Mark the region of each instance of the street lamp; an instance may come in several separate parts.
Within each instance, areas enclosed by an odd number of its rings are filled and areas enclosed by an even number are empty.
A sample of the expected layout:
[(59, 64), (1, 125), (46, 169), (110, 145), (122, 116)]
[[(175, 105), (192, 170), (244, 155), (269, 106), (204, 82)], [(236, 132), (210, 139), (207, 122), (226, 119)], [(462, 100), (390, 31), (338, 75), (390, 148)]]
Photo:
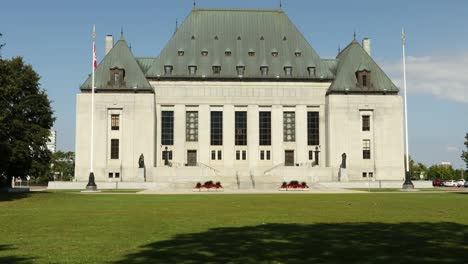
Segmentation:
[(319, 164), (319, 155), (320, 151), (318, 146), (316, 146), (314, 152), (315, 165), (318, 166)]

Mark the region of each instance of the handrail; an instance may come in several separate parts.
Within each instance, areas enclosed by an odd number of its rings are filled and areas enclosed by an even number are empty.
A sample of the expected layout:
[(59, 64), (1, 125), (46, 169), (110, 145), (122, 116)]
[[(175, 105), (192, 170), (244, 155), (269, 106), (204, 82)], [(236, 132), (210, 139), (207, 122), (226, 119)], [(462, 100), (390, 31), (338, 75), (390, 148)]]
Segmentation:
[(284, 163), (280, 163), (264, 171), (263, 174), (264, 176), (267, 172), (268, 173), (273, 170), (277, 169), (279, 167), (284, 165)]
[(197, 162), (197, 166), (200, 165), (204, 166), (209, 169), (213, 171), (214, 171), (214, 172), (216, 176), (219, 176), (220, 171), (206, 164), (199, 162)]

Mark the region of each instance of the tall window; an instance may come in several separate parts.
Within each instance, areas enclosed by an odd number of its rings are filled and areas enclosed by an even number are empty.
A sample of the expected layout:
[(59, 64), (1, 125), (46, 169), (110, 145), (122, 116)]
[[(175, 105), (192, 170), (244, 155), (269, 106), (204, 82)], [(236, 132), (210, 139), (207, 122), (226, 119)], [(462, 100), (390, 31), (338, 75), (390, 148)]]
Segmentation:
[(363, 140), (363, 159), (371, 159), (371, 153), (370, 140)]
[(161, 144), (164, 145), (173, 145), (173, 139), (174, 119), (174, 112), (172, 111), (162, 111), (161, 116)]
[(370, 131), (370, 117), (369, 115), (366, 115), (362, 116), (362, 131)]
[(308, 145), (319, 145), (319, 112), (308, 112), (307, 115), (307, 135)]
[(119, 139), (111, 139), (111, 159), (119, 159)]
[(247, 145), (247, 112), (245, 111), (236, 111), (235, 114), (235, 145), (239, 145), (243, 146)]
[(267, 145), (271, 145), (271, 112), (267, 111), (262, 111), (260, 112), (259, 113), (259, 145), (263, 145), (263, 146)]
[(223, 112), (221, 111), (211, 111), (211, 145), (222, 145), (223, 143)]
[(112, 114), (111, 117), (111, 130), (119, 130), (119, 115), (117, 114)]
[(283, 134), (284, 142), (294, 142), (295, 140), (295, 112), (283, 112)]
[(187, 111), (186, 114), (186, 141), (191, 142), (197, 142), (198, 140), (198, 111)]

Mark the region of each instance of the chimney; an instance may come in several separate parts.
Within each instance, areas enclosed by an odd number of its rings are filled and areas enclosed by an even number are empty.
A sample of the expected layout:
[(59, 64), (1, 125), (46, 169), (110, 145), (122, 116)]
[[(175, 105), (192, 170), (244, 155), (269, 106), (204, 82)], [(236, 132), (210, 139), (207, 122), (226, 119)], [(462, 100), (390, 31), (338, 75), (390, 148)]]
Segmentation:
[(370, 57), (371, 55), (371, 40), (368, 38), (364, 38), (362, 41), (362, 45), (363, 49), (367, 52)]
[(106, 35), (105, 42), (105, 55), (109, 54), (108, 53), (112, 48), (114, 44), (113, 37), (112, 35)]

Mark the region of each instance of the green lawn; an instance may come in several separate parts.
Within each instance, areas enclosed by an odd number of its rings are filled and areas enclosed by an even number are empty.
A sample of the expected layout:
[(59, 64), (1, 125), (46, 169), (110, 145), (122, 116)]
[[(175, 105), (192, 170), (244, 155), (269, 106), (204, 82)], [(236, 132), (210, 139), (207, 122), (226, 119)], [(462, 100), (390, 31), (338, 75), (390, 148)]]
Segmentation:
[(468, 193), (395, 193), (236, 195), (223, 194), (197, 195), (82, 194), (74, 192), (59, 192), (55, 193), (33, 193), (29, 195), (13, 195), (0, 194), (0, 263), (228, 263), (466, 263), (468, 258)]

